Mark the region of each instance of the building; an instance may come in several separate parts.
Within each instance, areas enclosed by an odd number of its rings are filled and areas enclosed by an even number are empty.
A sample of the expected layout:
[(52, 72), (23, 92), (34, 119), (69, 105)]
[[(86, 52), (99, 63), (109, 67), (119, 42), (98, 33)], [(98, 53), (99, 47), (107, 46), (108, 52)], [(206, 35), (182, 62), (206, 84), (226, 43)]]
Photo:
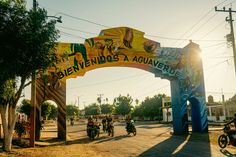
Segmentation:
[(173, 119), (172, 112), (171, 101), (171, 97), (163, 97), (162, 100), (162, 108), (163, 120), (161, 121), (166, 122), (171, 122)]
[[(208, 96), (208, 100), (206, 103), (208, 117), (208, 121), (211, 122), (223, 122), (233, 118), (233, 116), (236, 112), (236, 104), (234, 104), (232, 100), (230, 103), (214, 102), (213, 96), (209, 95), (211, 96)], [(163, 122), (168, 122), (172, 121), (172, 112), (171, 103), (171, 99), (170, 97), (166, 97), (162, 99), (162, 106), (163, 118)], [(188, 101), (187, 105), (188, 119), (190, 122), (191, 120), (191, 105)], [(223, 102), (224, 102), (224, 97), (221, 98), (223, 98)], [(235, 98), (236, 100), (236, 95)]]

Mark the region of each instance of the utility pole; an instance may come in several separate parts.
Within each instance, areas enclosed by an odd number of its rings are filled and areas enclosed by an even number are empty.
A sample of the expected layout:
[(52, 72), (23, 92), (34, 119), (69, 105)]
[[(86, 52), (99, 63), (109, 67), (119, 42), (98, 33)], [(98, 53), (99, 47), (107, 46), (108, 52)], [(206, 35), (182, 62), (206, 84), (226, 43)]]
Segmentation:
[(236, 11), (233, 11), (230, 7), (227, 11), (224, 6), (223, 9), (224, 10), (217, 9), (217, 7), (215, 7), (215, 11), (222, 12), (227, 12), (229, 13), (229, 17), (226, 17), (226, 21), (230, 23), (231, 30), (230, 34), (227, 35), (226, 38), (227, 36), (227, 41), (230, 41), (232, 44), (233, 51), (234, 57), (234, 61), (235, 73), (236, 75), (236, 52), (235, 43), (234, 32), (233, 25), (232, 12), (236, 12)]
[(223, 113), (225, 117), (225, 120), (227, 120), (227, 111), (225, 102), (225, 98), (223, 92), (223, 90), (221, 90), (222, 94), (222, 101), (223, 109)]
[[(35, 129), (36, 123), (35, 125), (36, 121), (35, 123), (36, 117), (36, 76), (35, 72), (36, 71), (32, 72), (32, 76), (31, 91), (31, 107), (30, 124), (30, 145), (31, 147), (35, 147)], [(35, 12), (37, 8), (37, 4), (36, 0), (33, 0), (33, 9)]]

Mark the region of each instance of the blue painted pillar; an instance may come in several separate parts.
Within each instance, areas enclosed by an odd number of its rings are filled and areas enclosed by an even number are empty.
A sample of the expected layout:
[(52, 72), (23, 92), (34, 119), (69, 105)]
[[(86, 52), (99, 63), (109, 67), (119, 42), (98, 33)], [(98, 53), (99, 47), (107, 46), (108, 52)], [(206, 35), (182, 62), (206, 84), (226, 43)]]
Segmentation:
[(204, 78), (202, 62), (200, 55), (200, 50), (199, 45), (196, 44), (192, 42), (189, 42), (191, 43), (184, 48), (186, 53), (185, 55), (186, 57), (186, 66), (185, 73), (187, 77), (185, 78), (189, 83), (187, 91), (188, 95), (188, 99), (191, 104), (192, 112), (192, 128), (193, 132), (207, 132), (208, 130), (208, 124), (206, 107), (205, 94)]
[(192, 131), (195, 132), (208, 132), (208, 124), (207, 113), (206, 106), (205, 95), (204, 84), (201, 84), (193, 93), (189, 99), (190, 104), (191, 102), (192, 116)]
[(173, 122), (173, 126), (174, 134), (184, 134), (188, 133), (188, 124), (187, 107), (187, 100), (184, 96), (181, 91), (181, 86), (179, 80), (175, 79), (173, 80), (171, 80), (171, 100), (172, 106)]

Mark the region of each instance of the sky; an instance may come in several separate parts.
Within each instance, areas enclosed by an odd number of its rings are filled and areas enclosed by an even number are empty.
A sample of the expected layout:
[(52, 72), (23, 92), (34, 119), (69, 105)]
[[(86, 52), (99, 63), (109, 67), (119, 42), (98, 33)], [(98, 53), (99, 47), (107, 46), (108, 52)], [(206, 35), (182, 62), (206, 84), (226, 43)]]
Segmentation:
[[(232, 97), (236, 92), (236, 76), (235, 72), (232, 47), (227, 42), (225, 36), (230, 33), (230, 25), (224, 20), (228, 16), (228, 12), (216, 12), (214, 8), (216, 5), (219, 9), (232, 7), (232, 10), (236, 9), (236, 0), (140, 0), (60, 0), (38, 0), (39, 7), (45, 8), (50, 16), (62, 16), (62, 23), (57, 23), (56, 27), (60, 32), (59, 42), (78, 43), (84, 43), (85, 39), (98, 36), (99, 32), (104, 29), (115, 27), (126, 26), (145, 32), (145, 38), (151, 39), (161, 43), (161, 47), (176, 47), (181, 48), (187, 45), (190, 40), (200, 45), (203, 64), (206, 96), (212, 95), (215, 101), (222, 101), (222, 94), (224, 94), (226, 100)], [(97, 101), (97, 97), (101, 95), (103, 99), (108, 98), (108, 102), (112, 103), (114, 98), (120, 95), (126, 96), (128, 94), (135, 100), (143, 101), (147, 97), (151, 97), (157, 94), (165, 94), (171, 97), (170, 90), (170, 82), (155, 76), (151, 73), (140, 69), (120, 67), (114, 67), (112, 68), (102, 68), (93, 70), (86, 73), (83, 77), (79, 77), (67, 80), (67, 95), (66, 93), (67, 104), (76, 104), (81, 109), (88, 105)], [(30, 86), (24, 90), (25, 98), (30, 98)], [(32, 0), (27, 0), (27, 8), (32, 8)], [(232, 15), (236, 18), (236, 14)]]

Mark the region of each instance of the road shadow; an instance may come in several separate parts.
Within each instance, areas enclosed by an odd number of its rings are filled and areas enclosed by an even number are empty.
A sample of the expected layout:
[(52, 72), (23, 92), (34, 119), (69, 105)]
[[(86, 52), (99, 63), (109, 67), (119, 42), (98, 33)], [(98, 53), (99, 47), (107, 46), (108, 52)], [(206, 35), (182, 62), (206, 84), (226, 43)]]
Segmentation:
[(87, 144), (95, 141), (98, 139), (92, 140), (87, 137), (83, 137), (83, 138), (76, 139), (64, 141), (60, 139), (56, 138), (44, 139), (42, 139), (36, 142), (36, 146), (41, 147), (56, 146), (66, 145), (81, 144)]
[(229, 157), (236, 157), (236, 154), (234, 154), (225, 149), (221, 149), (220, 152), (226, 156)]
[(169, 127), (173, 127), (169, 124), (165, 124), (155, 125), (153, 124), (149, 125), (145, 125), (139, 124), (141, 125), (134, 125), (138, 128), (151, 129), (158, 128)]
[(104, 136), (99, 138), (97, 142), (94, 143), (101, 143), (109, 141), (113, 141), (122, 140), (120, 139), (131, 137), (127, 135), (121, 135), (119, 136), (110, 137), (106, 136), (108, 137)]
[(68, 129), (67, 133), (74, 133), (85, 132), (87, 130), (83, 129), (85, 130), (79, 130), (69, 131)]
[[(198, 156), (205, 157), (211, 157), (211, 152), (208, 134), (201, 135), (200, 138), (198, 134), (190, 134), (188, 135), (173, 135), (169, 138), (162, 142), (157, 144), (144, 152), (137, 157), (174, 157), (172, 156), (181, 157), (200, 157)], [(204, 142), (200, 141), (204, 138)]]

